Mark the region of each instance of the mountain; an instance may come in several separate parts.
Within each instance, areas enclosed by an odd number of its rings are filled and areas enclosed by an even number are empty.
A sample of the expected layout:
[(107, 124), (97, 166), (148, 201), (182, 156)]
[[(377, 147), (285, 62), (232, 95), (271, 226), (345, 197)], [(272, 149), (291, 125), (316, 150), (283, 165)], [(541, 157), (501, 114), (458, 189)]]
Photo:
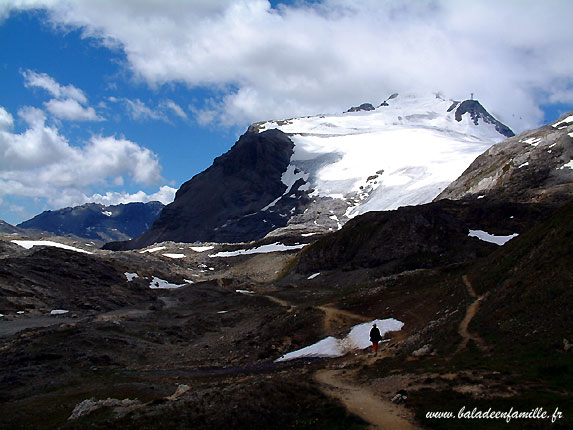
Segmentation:
[(22, 234), (23, 230), (10, 224), (9, 224), (2, 220), (0, 220), (0, 233), (5, 234)]
[[(296, 264), (296, 272), (305, 275), (326, 270), (342, 270), (371, 269), (375, 276), (388, 276), (409, 270), (426, 269), (452, 264), (472, 261), (489, 254), (498, 247), (493, 238), (497, 237), (507, 239), (518, 235), (546, 216), (550, 208), (541, 205), (513, 203), (477, 199), (464, 201), (443, 200), (423, 205), (403, 207), (392, 211), (372, 211), (350, 220), (341, 230), (322, 237), (302, 251)], [(492, 237), (491, 241), (482, 240), (488, 236)]]
[(336, 230), (354, 216), (373, 210), (388, 210), (430, 202), (480, 154), (512, 132), (496, 120), (474, 99), (460, 103), (442, 98), (439, 94), (423, 97), (393, 94), (375, 109), (367, 103), (342, 114), (317, 116), (253, 124), (228, 152), (215, 160), (213, 166), (186, 182), (149, 231), (129, 243), (113, 243), (105, 246), (109, 249), (132, 249), (167, 240), (190, 242), (241, 242), (259, 239), (270, 233), (277, 234), (324, 232)]
[(573, 112), (569, 112), (553, 123), (508, 139), (493, 146), (474, 160), (462, 175), (448, 186), (436, 199), (458, 199), (479, 196), (486, 196), (500, 200), (520, 202), (543, 202), (560, 204), (570, 199), (573, 192)]
[(105, 206), (100, 204), (90, 203), (79, 206), (52, 211), (46, 211), (16, 226), (23, 229), (33, 229), (46, 231), (58, 235), (74, 235), (83, 238), (107, 241), (114, 240), (125, 240), (139, 235), (148, 229), (158, 217), (164, 206), (161, 202), (137, 203), (133, 203)]

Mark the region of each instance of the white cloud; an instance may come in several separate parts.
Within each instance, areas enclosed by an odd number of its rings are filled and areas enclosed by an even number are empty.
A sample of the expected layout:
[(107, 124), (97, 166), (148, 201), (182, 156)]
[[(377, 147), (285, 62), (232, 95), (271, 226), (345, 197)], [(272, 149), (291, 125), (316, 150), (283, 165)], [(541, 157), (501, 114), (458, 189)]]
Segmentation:
[[(43, 112), (39, 109), (29, 108), (22, 109), (18, 115), (28, 123), (28, 128), (20, 134), (12, 131), (13, 118), (4, 108), (0, 106), (0, 196), (16, 196), (46, 199), (51, 206), (56, 207), (63, 201), (67, 202), (76, 201), (83, 203), (87, 201), (86, 192), (94, 187), (110, 189), (122, 185), (127, 179), (131, 183), (149, 186), (156, 186), (162, 182), (158, 158), (152, 151), (129, 140), (106, 136), (93, 136), (81, 146), (71, 145), (57, 129), (46, 125)], [(160, 189), (156, 198), (169, 199), (169, 187)], [(141, 191), (137, 196), (145, 199)]]
[(11, 0), (6, 4), (20, 7), (47, 6), (52, 23), (80, 29), (88, 36), (100, 39), (104, 44), (123, 49), (132, 72), (154, 86), (178, 81), (191, 87), (206, 86), (219, 90), (220, 97), (194, 109), (201, 121), (216, 121), (230, 124), (330, 111), (339, 111), (361, 102), (378, 103), (394, 91), (439, 91), (458, 100), (473, 92), (491, 112), (517, 130), (538, 125), (542, 118), (540, 104), (555, 100), (568, 100), (573, 83), (573, 56), (564, 55), (573, 36), (570, 18), (573, 14), (573, 2), (566, 0), (482, 0), (478, 2), (380, 0), (325, 0), (321, 3), (295, 2), (294, 6), (281, 6), (277, 11), (265, 0), (170, 1), (134, 0), (117, 1)]
[[(20, 110), (19, 114), (28, 124), (29, 128), (21, 134), (15, 134), (10, 130), (0, 130), (0, 176), (8, 172), (25, 172), (31, 169), (54, 163), (71, 156), (73, 151), (64, 137), (60, 136), (55, 128), (46, 126), (44, 114), (41, 110), (27, 107)], [(2, 108), (6, 114), (8, 113)]]
[(67, 98), (83, 104), (87, 104), (87, 98), (83, 91), (70, 84), (67, 86), (63, 86), (58, 83), (50, 76), (44, 73), (37, 73), (31, 70), (27, 70), (22, 73), (24, 77), (26, 87), (35, 87), (42, 88), (49, 92), (53, 96), (57, 98)]
[(166, 122), (170, 122), (169, 115), (173, 114), (182, 119), (188, 119), (187, 115), (181, 107), (173, 101), (169, 99), (167, 99), (158, 104), (155, 108), (149, 107), (146, 103), (139, 99), (118, 98), (112, 96), (107, 99), (113, 103), (120, 103), (124, 105), (131, 119), (144, 121), (149, 120), (158, 120)]
[(173, 101), (168, 99), (164, 101), (160, 104), (161, 108), (168, 111), (172, 111), (175, 115), (182, 119), (188, 119), (187, 115), (181, 107)]
[(2, 107), (0, 107), (0, 131), (11, 131), (13, 128), (14, 124), (14, 120), (11, 114), (8, 112)]
[(125, 103), (127, 107), (131, 117), (135, 120), (166, 120), (166, 118), (162, 112), (154, 110), (150, 108), (143, 102), (139, 99), (132, 100), (124, 98), (126, 99), (122, 99)]
[(45, 103), (45, 106), (48, 111), (56, 117), (62, 119), (78, 121), (99, 121), (104, 120), (96, 114), (94, 108), (82, 106), (77, 100), (69, 98), (68, 99), (60, 100), (53, 99)]
[(169, 204), (174, 200), (177, 189), (167, 186), (162, 186), (156, 193), (150, 194), (140, 191), (132, 194), (115, 192), (108, 192), (104, 195), (98, 194), (94, 194), (89, 197), (85, 197), (84, 202), (91, 202), (100, 203), (106, 205), (114, 205), (123, 203), (138, 202), (144, 202), (158, 201), (164, 204)]
[(93, 107), (87, 106), (88, 100), (84, 92), (73, 85), (62, 86), (52, 77), (44, 73), (39, 73), (29, 70), (25, 70), (22, 74), (24, 78), (24, 85), (27, 87), (34, 87), (41, 88), (49, 92), (54, 98), (44, 103), (47, 110), (56, 118), (74, 121), (101, 121), (104, 119), (97, 115)]

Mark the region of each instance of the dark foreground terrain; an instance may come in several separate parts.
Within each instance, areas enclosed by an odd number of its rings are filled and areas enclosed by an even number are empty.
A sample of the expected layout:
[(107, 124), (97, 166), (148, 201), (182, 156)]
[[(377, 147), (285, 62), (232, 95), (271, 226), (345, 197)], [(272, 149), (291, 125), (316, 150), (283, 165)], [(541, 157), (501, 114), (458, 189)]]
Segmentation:
[[(150, 252), (97, 252), (91, 255), (51, 248), (22, 249), (7, 240), (0, 242), (0, 396), (0, 429), (185, 429), (198, 428), (357, 429), (388, 422), (391, 428), (471, 429), (476, 428), (538, 428), (563, 429), (573, 427), (572, 286), (573, 205), (557, 209), (523, 209), (524, 219), (511, 215), (517, 224), (502, 228), (519, 229), (519, 235), (501, 247), (466, 238), (467, 223), (477, 223), (463, 206), (444, 204), (422, 208), (418, 230), (400, 230), (403, 214), (373, 216), (366, 226), (361, 219), (303, 249), (291, 252), (212, 259), (205, 254), (173, 260)], [(341, 338), (357, 323), (392, 317), (405, 323), (401, 331), (388, 333), (377, 358), (367, 350), (354, 350), (339, 359), (309, 358), (276, 363), (276, 358), (330, 336)], [(390, 259), (385, 248), (367, 240), (390, 228), (397, 235), (423, 236), (424, 226), (435, 229), (445, 218), (452, 231), (441, 229), (434, 245), (412, 252), (402, 249)], [(481, 410), (531, 412), (542, 407), (550, 418), (478, 419), (475, 414)], [(183, 286), (175, 289), (150, 289), (154, 277)], [(370, 247), (368, 252), (351, 252), (352, 239), (361, 236)], [(390, 401), (399, 390), (408, 391), (406, 401), (397, 405)], [(431, 418), (428, 412), (452, 412), (453, 418)], [(476, 411), (473, 418), (457, 415), (462, 410)], [(169, 253), (183, 249), (178, 245), (167, 245)], [(60, 315), (48, 315), (58, 309), (70, 311)], [(125, 273), (139, 274), (129, 282)], [(443, 245), (449, 235), (458, 239)]]

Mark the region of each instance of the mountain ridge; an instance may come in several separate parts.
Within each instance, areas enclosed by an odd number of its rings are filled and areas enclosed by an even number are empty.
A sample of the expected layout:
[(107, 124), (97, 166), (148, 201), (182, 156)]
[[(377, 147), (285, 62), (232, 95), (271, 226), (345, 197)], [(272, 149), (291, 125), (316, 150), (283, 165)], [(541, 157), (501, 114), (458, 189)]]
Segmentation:
[(17, 228), (28, 230), (32, 229), (51, 233), (57, 235), (74, 235), (78, 237), (105, 241), (116, 240), (125, 240), (139, 235), (149, 229), (164, 207), (162, 203), (156, 201), (147, 203), (137, 202), (107, 206), (97, 203), (87, 203), (83, 205), (43, 212), (32, 218), (17, 225)]
[[(133, 249), (164, 241), (203, 242), (244, 242), (258, 239), (268, 234), (335, 231), (351, 218), (367, 211), (394, 209), (401, 206), (428, 203), (464, 171), (476, 156), (503, 138), (495, 121), (476, 100), (466, 105), (465, 111), (447, 112), (452, 103), (438, 95), (419, 97), (395, 93), (377, 108), (337, 114), (254, 123), (228, 152), (215, 160), (212, 166), (182, 185), (175, 198), (148, 232), (129, 242), (107, 244), (106, 249)], [(258, 164), (270, 166), (266, 173), (247, 172)], [(245, 168), (231, 168), (229, 164), (245, 165)]]

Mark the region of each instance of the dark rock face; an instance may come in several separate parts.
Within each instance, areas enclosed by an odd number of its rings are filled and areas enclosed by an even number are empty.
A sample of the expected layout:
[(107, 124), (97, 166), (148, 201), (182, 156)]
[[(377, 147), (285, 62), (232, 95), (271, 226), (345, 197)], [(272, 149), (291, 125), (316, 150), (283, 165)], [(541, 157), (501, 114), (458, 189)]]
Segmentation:
[[(484, 196), (502, 201), (525, 202), (540, 202), (558, 205), (564, 204), (573, 197), (573, 169), (566, 166), (573, 157), (573, 124), (558, 121), (554, 125), (544, 126), (505, 140), (493, 146), (474, 161), (462, 175), (448, 186), (435, 200), (446, 199), (463, 199)], [(561, 118), (568, 118), (572, 112)]]
[(372, 104), (368, 103), (364, 103), (359, 106), (355, 107), (352, 107), (345, 112), (351, 113), (350, 112), (369, 111), (375, 110), (374, 106)]
[(124, 240), (136, 237), (148, 229), (158, 217), (164, 206), (161, 202), (138, 203), (138, 202), (109, 206), (91, 203), (80, 206), (44, 212), (31, 219), (18, 225), (19, 228), (40, 230), (50, 232), (57, 235), (63, 235), (72, 234), (83, 238), (107, 241), (114, 240)]
[[(495, 129), (504, 136), (511, 137), (516, 134), (508, 127), (496, 119), (490, 114), (485, 109), (477, 100), (465, 100), (456, 108), (455, 117), (456, 121), (460, 122), (464, 113), (469, 113), (474, 124), (478, 125), (480, 119), (486, 123), (495, 125)], [(448, 112), (452, 110), (456, 106), (453, 104), (448, 110)]]
[(187, 182), (178, 190), (174, 202), (165, 207), (161, 215), (150, 230), (133, 240), (125, 243), (111, 243), (106, 245), (106, 249), (134, 249), (143, 247), (156, 242), (166, 241), (191, 242), (241, 242), (259, 239), (275, 228), (286, 225), (288, 216), (280, 211), (261, 211), (286, 191), (286, 187), (281, 179), (289, 164), (294, 145), (287, 135), (278, 130), (269, 130), (261, 133), (246, 132), (227, 153), (215, 159), (213, 165)]
[(468, 236), (469, 230), (483, 230), (495, 235), (507, 235), (519, 233), (546, 214), (546, 206), (490, 202), (482, 200), (473, 201), (442, 201), (419, 206), (403, 207), (395, 211), (369, 212), (350, 221), (339, 231), (322, 238), (312, 245), (304, 249), (300, 256), (296, 270), (298, 273), (305, 274), (323, 270), (369, 268), (376, 268), (379, 274), (388, 275), (416, 269), (426, 269), (444, 265), (471, 261), (487, 255), (499, 246)]

